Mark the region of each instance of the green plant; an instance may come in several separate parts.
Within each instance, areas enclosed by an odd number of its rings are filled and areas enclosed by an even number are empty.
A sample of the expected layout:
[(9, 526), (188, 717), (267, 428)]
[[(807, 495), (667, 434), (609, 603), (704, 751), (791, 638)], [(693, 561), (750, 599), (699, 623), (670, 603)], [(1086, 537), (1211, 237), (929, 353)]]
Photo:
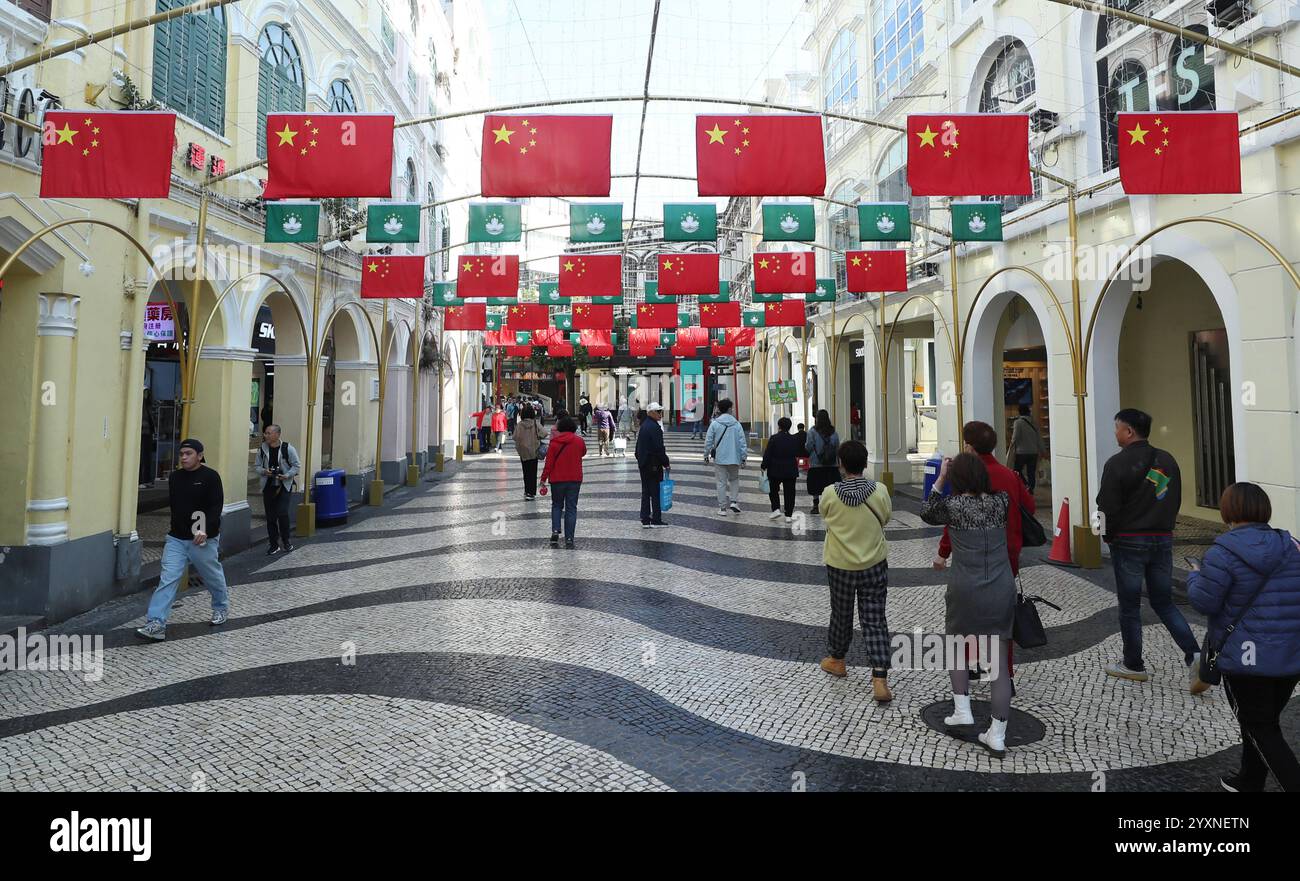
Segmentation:
[(132, 79), (126, 73), (118, 71), (117, 74), (122, 84), (122, 97), (121, 102), (126, 110), (137, 111), (145, 111), (162, 109), (165, 105), (151, 98), (145, 99)]

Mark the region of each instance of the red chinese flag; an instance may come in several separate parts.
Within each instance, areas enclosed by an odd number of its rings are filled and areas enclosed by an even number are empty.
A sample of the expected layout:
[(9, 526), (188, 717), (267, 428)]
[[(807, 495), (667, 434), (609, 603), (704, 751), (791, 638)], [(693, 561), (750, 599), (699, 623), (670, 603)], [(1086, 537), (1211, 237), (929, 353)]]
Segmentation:
[(734, 357), (736, 354), (736, 346), (733, 344), (713, 344), (710, 351), (713, 356), (727, 356)]
[(1028, 195), (1032, 193), (1029, 162), (1029, 118), (1027, 114), (980, 114), (911, 115), (907, 117), (907, 177), (913, 196)]
[(481, 192), (483, 197), (578, 196), (609, 196), (611, 184), (610, 158), (611, 154), (612, 115), (554, 116), (537, 114), (528, 116), (488, 115), (484, 118), (481, 157)]
[(411, 256), (367, 256), (363, 258), (360, 294), (361, 298), (409, 298), (424, 297), (425, 255)]
[(584, 297), (617, 295), (622, 293), (622, 263), (620, 255), (585, 255), (568, 254), (560, 256), (558, 294), (562, 297)]
[(268, 178), (263, 197), (268, 200), (301, 197), (390, 197), (393, 162), (393, 140), (394, 116), (386, 114), (325, 113), (321, 114), (291, 113), (268, 113), (266, 120)]
[(572, 314), (572, 328), (579, 331), (592, 330), (609, 331), (613, 329), (613, 305), (595, 305), (583, 303), (574, 306)]
[[(635, 320), (635, 327), (639, 329), (657, 329), (674, 330), (677, 325), (677, 304), (652, 304), (642, 303), (637, 305)], [(657, 332), (653, 331), (657, 341)]]
[(697, 356), (699, 345), (692, 342), (683, 342), (679, 339), (670, 349), (671, 354), (677, 358), (693, 358)]
[(774, 115), (748, 116), (696, 116), (696, 133), (698, 194), (702, 196), (825, 196), (826, 174), (821, 117), (812, 114)]
[(816, 288), (815, 254), (810, 252), (762, 252), (753, 255), (754, 292), (762, 294), (813, 293)]
[(700, 325), (705, 328), (727, 328), (740, 327), (742, 306), (740, 302), (728, 302), (726, 303), (705, 303), (700, 306)]
[[(515, 332), (503, 330), (487, 330), (485, 333), (485, 339), (484, 343), (486, 346), (503, 347), (515, 345)], [(487, 307), (479, 305), (478, 308), (484, 309)]]
[(605, 345), (612, 346), (611, 334), (608, 329), (583, 329), (579, 331), (580, 336), (579, 340), (582, 345), (589, 349), (593, 346), (600, 346)]
[(719, 255), (715, 253), (667, 253), (658, 255), (658, 292), (662, 295), (685, 295), (716, 294), (719, 288)]
[(568, 342), (568, 337), (567, 333), (557, 328), (547, 327), (532, 329), (531, 340), (532, 345), (539, 346), (551, 346), (563, 343)]
[(504, 348), (506, 357), (530, 358), (532, 355), (532, 345), (511, 345)]
[(709, 344), (709, 336), (706, 328), (699, 326), (690, 326), (692, 327), (679, 328), (676, 332), (676, 342), (679, 344), (688, 344), (696, 347)]
[(41, 198), (169, 198), (176, 114), (168, 112), (122, 112), (50, 110), (46, 112), (42, 130)]
[(654, 329), (631, 328), (628, 332), (628, 339), (629, 347), (649, 347), (653, 349), (658, 347), (660, 334), (658, 330)]
[[(511, 331), (522, 330), (534, 330), (547, 329), (549, 325), (549, 311), (547, 306), (542, 304), (520, 304), (516, 303), (507, 309), (504, 328)], [(533, 345), (546, 345), (537, 339), (535, 333), (533, 339)]]
[(905, 291), (908, 287), (906, 259), (906, 251), (899, 249), (888, 250), (846, 251), (847, 290), (852, 293)]
[(555, 343), (547, 346), (547, 354), (551, 357), (572, 357), (574, 354), (574, 348), (572, 344), (568, 343)]
[(653, 356), (656, 352), (657, 346), (640, 344), (631, 344), (628, 351), (630, 356), (640, 358)]
[(1238, 115), (1234, 112), (1174, 112), (1170, 113), (1119, 113), (1119, 165), (1122, 187), (1129, 194), (1241, 193), (1241, 171)]
[(614, 354), (614, 346), (610, 343), (596, 344), (586, 347), (588, 355), (592, 357), (612, 357)]
[(755, 345), (756, 333), (754, 327), (745, 327), (738, 329), (728, 329), (725, 334), (725, 343), (729, 345), (744, 347), (751, 347)]
[(782, 302), (765, 304), (765, 327), (802, 327), (805, 323), (805, 303), (801, 300), (787, 300)]
[(467, 255), (460, 259), (456, 287), (456, 296), (463, 298), (488, 297), (517, 297), (519, 282), (519, 255), (506, 255), (484, 256)]
[[(486, 304), (468, 304), (463, 306), (445, 307), (443, 328), (447, 331), (455, 330), (468, 331), (483, 331), (486, 327)], [(487, 345), (498, 345), (489, 341)]]

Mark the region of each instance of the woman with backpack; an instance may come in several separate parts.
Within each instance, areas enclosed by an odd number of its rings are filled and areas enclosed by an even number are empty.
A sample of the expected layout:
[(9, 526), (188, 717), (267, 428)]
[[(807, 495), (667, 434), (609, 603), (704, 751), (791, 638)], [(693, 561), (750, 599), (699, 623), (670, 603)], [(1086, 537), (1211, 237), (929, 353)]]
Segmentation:
[(531, 404), (524, 404), (516, 421), (513, 437), (520, 460), (524, 478), (525, 500), (534, 500), (536, 495), (539, 454), (542, 430), (541, 422), (536, 417)]
[[(922, 507), (921, 518), (926, 524), (946, 526), (952, 548), (952, 564), (948, 569), (945, 634), (963, 639), (966, 648), (953, 654), (955, 663), (950, 671), (954, 713), (943, 720), (948, 727), (974, 726), (969, 693), (970, 672), (966, 653), (972, 643), (980, 649), (980, 661), (989, 668), (991, 680), (991, 720), (989, 729), (977, 736), (980, 743), (997, 758), (1005, 757), (1005, 738), (1013, 691), (1010, 673), (1004, 660), (1012, 632), (1017, 590), (1007, 551), (1007, 522), (1010, 499), (1007, 493), (992, 490), (986, 465), (977, 454), (965, 452), (952, 459), (945, 459), (933, 489)], [(943, 490), (951, 478), (952, 496), (943, 496)]]
[(557, 421), (557, 432), (549, 442), (545, 465), (541, 478), (543, 491), (550, 480), (552, 492), (552, 533), (549, 544), (557, 548), (562, 524), (566, 549), (574, 549), (574, 534), (576, 529), (578, 496), (583, 478), (582, 459), (586, 453), (585, 441), (576, 432), (577, 422), (567, 413)]
[(1219, 780), (1224, 789), (1235, 792), (1262, 792), (1270, 770), (1284, 792), (1300, 792), (1300, 764), (1285, 738), (1278, 721), (1300, 679), (1300, 550), (1289, 532), (1269, 527), (1271, 503), (1263, 489), (1253, 483), (1237, 482), (1225, 488), (1218, 507), (1229, 531), (1219, 536), (1187, 578), (1189, 603), (1208, 618), (1206, 647), (1201, 656), (1200, 679), (1211, 680), (1221, 673), (1224, 692), (1238, 720), (1242, 737), (1242, 756), (1239, 772)]
[(820, 496), (825, 489), (839, 480), (838, 461), (838, 451), (840, 440), (826, 410), (821, 408), (816, 415), (813, 430), (808, 432), (804, 448), (809, 456), (809, 468), (807, 478), (807, 490), (813, 499), (811, 514), (819, 514), (819, 504)]

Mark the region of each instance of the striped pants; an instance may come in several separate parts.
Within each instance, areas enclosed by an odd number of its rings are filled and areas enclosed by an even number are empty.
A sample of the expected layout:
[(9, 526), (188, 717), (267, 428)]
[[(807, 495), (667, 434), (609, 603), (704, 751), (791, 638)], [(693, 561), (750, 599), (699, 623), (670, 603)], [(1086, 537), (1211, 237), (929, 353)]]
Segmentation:
[(828, 651), (833, 658), (842, 659), (846, 656), (853, 637), (853, 614), (856, 601), (868, 658), (874, 671), (888, 671), (890, 664), (890, 637), (886, 617), (886, 606), (888, 575), (887, 561), (882, 562), (863, 570), (846, 570), (827, 566), (831, 605), (831, 615), (828, 633)]

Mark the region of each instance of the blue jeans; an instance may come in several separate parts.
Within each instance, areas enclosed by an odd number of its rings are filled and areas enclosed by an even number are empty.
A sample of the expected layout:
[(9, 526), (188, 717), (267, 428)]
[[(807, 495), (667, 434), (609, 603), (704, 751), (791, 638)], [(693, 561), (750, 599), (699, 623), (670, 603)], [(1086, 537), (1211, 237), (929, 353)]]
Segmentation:
[(162, 555), (160, 581), (151, 598), (147, 614), (147, 620), (157, 620), (166, 625), (175, 598), (180, 579), (188, 563), (202, 579), (204, 586), (211, 594), (213, 612), (228, 610), (228, 590), (223, 569), (219, 559), (219, 538), (209, 538), (201, 548), (189, 540), (181, 539), (168, 535)]
[(1175, 605), (1172, 596), (1172, 538), (1168, 536), (1131, 536), (1117, 539), (1109, 545), (1116, 582), (1124, 663), (1130, 670), (1143, 671), (1141, 609), (1142, 587), (1145, 579), (1150, 605), (1184, 654), (1184, 663), (1190, 663), (1199, 646), (1185, 618)]
[(563, 533), (566, 541), (573, 541), (577, 518), (577, 503), (581, 482), (577, 481), (566, 481), (551, 484), (552, 498), (551, 516), (552, 520), (552, 533), (559, 533), (561, 529), (561, 519), (563, 514)]
[(693, 423), (692, 434), (692, 438), (698, 437), (702, 438), (704, 435), (704, 424), (703, 420), (698, 420)]

